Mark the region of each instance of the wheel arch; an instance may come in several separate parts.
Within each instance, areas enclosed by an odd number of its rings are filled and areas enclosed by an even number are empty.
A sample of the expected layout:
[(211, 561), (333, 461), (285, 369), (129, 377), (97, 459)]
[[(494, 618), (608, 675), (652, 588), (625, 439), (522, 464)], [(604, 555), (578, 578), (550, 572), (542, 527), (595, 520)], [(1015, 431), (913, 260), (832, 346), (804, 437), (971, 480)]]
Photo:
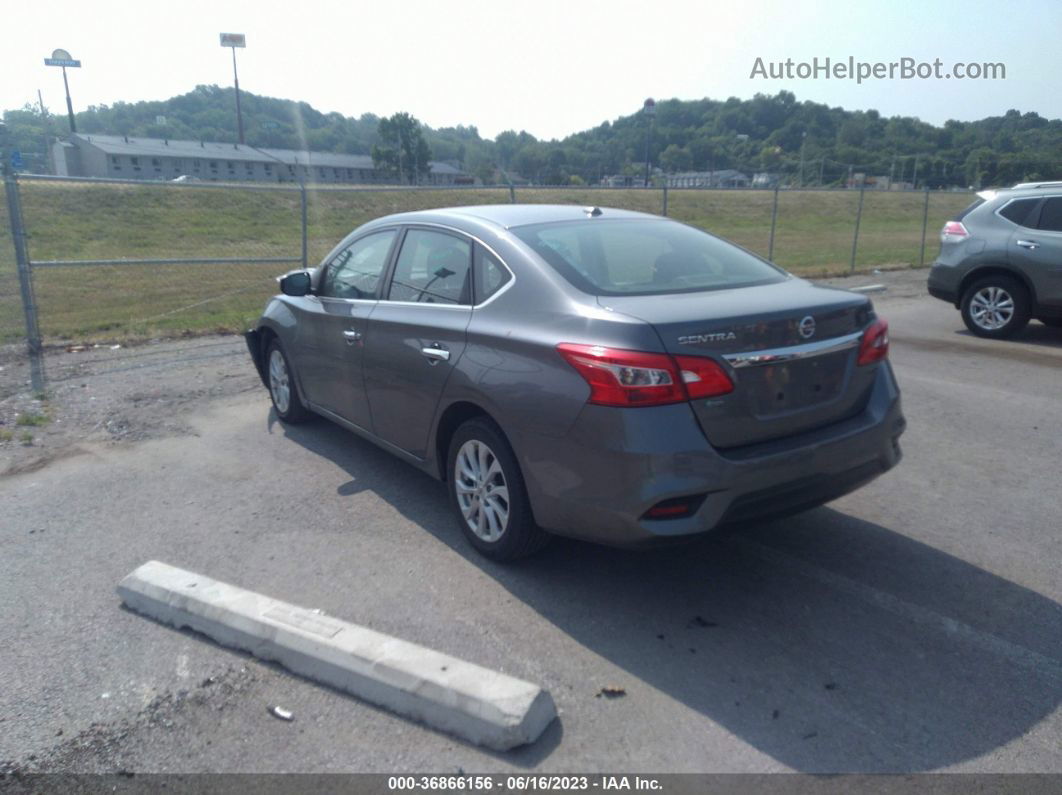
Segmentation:
[(257, 350), (253, 358), (260, 377), (264, 385), (269, 388), (266, 358), (270, 342), (278, 336), (274, 329), (266, 325), (263, 325), (256, 329), (257, 341)]
[(1024, 273), (1019, 270), (1006, 265), (996, 264), (988, 264), (972, 270), (962, 278), (957, 293), (956, 306), (960, 308), (965, 294), (971, 285), (982, 278), (993, 276), (1003, 276), (1015, 280), (1028, 291), (1034, 312), (1038, 302), (1034, 286)]
[(480, 405), (467, 400), (461, 400), (453, 402), (442, 412), (436, 424), (433, 449), (435, 454), (435, 470), (438, 478), (443, 481), (447, 481), (448, 455), (450, 443), (455, 432), (463, 423), (476, 417), (485, 417), (495, 424), (506, 439), (511, 444), (501, 427), (490, 413)]

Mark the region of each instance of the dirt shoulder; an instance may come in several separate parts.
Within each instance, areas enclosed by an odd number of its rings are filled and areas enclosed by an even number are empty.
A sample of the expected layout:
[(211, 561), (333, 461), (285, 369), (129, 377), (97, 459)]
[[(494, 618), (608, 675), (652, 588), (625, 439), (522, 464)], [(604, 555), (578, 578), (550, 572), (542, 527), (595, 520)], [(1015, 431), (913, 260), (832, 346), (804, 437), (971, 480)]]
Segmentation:
[(158, 341), (134, 347), (101, 346), (51, 352), (45, 355), (46, 393), (36, 395), (30, 387), (28, 362), (21, 347), (9, 346), (0, 352), (0, 476), (39, 469), (55, 459), (78, 453), (89, 444), (129, 444), (146, 439), (194, 433), (186, 418), (209, 401), (263, 389), (241, 336), (230, 335), (170, 341)]

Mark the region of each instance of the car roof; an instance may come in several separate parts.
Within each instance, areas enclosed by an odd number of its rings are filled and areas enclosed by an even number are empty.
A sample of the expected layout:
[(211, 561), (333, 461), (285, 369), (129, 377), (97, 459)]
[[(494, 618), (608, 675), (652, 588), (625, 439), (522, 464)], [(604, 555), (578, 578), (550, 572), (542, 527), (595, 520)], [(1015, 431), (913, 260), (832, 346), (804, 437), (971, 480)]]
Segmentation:
[(615, 219), (649, 219), (659, 217), (650, 214), (614, 208), (571, 204), (492, 204), (441, 208), (390, 215), (377, 221), (412, 223), (419, 221), (439, 222), (444, 219), (455, 221), (464, 219), (490, 223), (507, 229), (533, 224), (582, 220), (590, 217), (590, 209), (594, 210), (593, 217)]

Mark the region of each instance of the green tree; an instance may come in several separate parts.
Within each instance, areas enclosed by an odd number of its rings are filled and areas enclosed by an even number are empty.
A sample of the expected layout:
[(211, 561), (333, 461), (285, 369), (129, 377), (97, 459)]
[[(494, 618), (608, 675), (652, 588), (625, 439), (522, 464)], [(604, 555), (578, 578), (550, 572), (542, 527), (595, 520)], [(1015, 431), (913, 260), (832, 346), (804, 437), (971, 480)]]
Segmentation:
[(375, 168), (397, 176), (400, 181), (415, 184), (430, 172), (431, 149), (424, 137), (419, 121), (409, 113), (401, 112), (379, 121), (377, 129), (378, 143), (372, 147), (371, 153)]
[(692, 157), (689, 150), (672, 143), (660, 154), (660, 164), (664, 171), (671, 173), (690, 170), (692, 163)]

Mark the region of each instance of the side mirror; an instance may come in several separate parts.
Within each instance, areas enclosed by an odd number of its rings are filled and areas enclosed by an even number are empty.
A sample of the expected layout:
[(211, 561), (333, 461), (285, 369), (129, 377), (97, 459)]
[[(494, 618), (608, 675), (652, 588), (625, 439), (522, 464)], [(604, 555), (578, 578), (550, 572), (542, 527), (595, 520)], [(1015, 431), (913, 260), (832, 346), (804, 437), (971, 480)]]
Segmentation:
[(286, 295), (295, 297), (308, 295), (311, 291), (311, 276), (309, 272), (305, 270), (297, 270), (286, 274), (279, 279), (281, 292)]

